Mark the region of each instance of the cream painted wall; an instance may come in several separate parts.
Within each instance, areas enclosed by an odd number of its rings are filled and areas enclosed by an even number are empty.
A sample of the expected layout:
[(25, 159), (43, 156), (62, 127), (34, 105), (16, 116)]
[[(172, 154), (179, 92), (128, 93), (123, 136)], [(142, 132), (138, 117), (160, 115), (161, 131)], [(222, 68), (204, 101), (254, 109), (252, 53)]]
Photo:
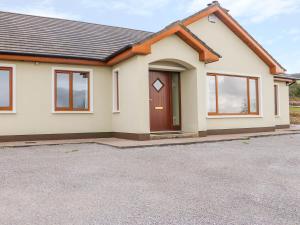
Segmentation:
[(181, 114), (182, 131), (187, 132), (197, 132), (199, 129), (198, 118), (198, 114), (197, 91), (197, 83), (198, 78), (196, 69), (191, 69), (193, 70), (188, 70), (181, 73)]
[(284, 82), (276, 82), (274, 83), (278, 85), (278, 90), (279, 112), (279, 116), (276, 117), (275, 120), (276, 125), (285, 125), (290, 124), (290, 120), (289, 103), (289, 86)]
[[(215, 73), (241, 75), (256, 76), (260, 77), (260, 93), (261, 115), (258, 117), (207, 117), (207, 130), (239, 128), (260, 127), (270, 127), (275, 125), (274, 109), (273, 79), (273, 75), (270, 74), (268, 66), (223, 23), (219, 20), (215, 23), (210, 23), (207, 18), (203, 18), (203, 19), (190, 25), (188, 28), (222, 56), (219, 62), (208, 64), (205, 65), (205, 71), (202, 76), (206, 76), (206, 74), (210, 72)], [(199, 93), (206, 95), (208, 91)]]
[(181, 79), (182, 89), (187, 91), (182, 96), (182, 108), (183, 130), (189, 132), (196, 132), (200, 129), (197, 115), (199, 115), (197, 101), (197, 86), (204, 88), (204, 76), (200, 75), (204, 73), (204, 64), (200, 62), (198, 53), (178, 37), (174, 35), (164, 39), (154, 44), (149, 55), (145, 56), (137, 56), (123, 62), (115, 66), (114, 69), (120, 69), (120, 113), (113, 115), (113, 130), (117, 132), (140, 133), (150, 133), (149, 100), (149, 64), (160, 60), (176, 62), (188, 68), (188, 71), (182, 73)]
[(114, 69), (119, 69), (119, 79), (120, 113), (114, 113), (112, 117), (112, 125), (113, 131), (117, 132), (134, 133), (149, 133), (149, 100), (148, 77), (148, 66), (142, 58), (141, 56), (135, 56), (115, 66)]
[[(17, 109), (15, 114), (0, 114), (0, 135), (18, 135), (41, 134), (74, 133), (105, 132), (112, 132), (111, 119), (111, 110), (112, 106), (111, 95), (111, 68), (107, 67), (99, 67), (56, 64), (58, 65), (44, 63), (36, 64), (32, 62), (0, 61), (0, 64), (12, 64), (16, 66), (16, 87), (17, 93), (16, 100), (16, 105)], [(52, 113), (52, 67), (93, 69), (93, 75), (94, 109), (93, 113), (77, 113), (73, 114), (67, 113), (60, 114)]]

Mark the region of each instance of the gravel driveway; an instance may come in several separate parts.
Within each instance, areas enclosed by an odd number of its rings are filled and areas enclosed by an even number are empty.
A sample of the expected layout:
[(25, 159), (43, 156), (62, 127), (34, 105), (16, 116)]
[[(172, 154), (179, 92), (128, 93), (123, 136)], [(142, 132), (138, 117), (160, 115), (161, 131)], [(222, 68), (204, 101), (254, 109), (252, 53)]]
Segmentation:
[(109, 147), (93, 144), (0, 149), (0, 225), (6, 225), (119, 225), (123, 224), (138, 225), (143, 224), (180, 225), (209, 224), (260, 225), (293, 225), (300, 224), (300, 135), (284, 136), (253, 139), (246, 141), (239, 141), (181, 146), (159, 147), (121, 150)]

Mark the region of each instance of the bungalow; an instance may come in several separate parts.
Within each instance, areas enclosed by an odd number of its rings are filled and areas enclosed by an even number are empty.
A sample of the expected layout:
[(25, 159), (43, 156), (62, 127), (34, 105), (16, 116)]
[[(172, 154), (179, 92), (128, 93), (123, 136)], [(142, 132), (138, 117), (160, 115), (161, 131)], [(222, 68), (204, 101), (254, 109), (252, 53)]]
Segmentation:
[(287, 76), (291, 78), (296, 79), (296, 83), (299, 84), (300, 84), (300, 73), (295, 73), (297, 74), (288, 74)]
[(285, 69), (248, 33), (232, 17), (226, 9), (222, 8), (218, 2), (214, 1), (201, 11), (185, 19), (173, 23), (156, 33), (89, 23), (3, 12), (0, 13), (0, 141), (76, 138), (117, 137), (140, 140), (148, 140), (154, 132), (174, 132), (187, 133), (200, 136), (231, 133), (273, 131), (277, 128), (289, 128), (289, 104), (288, 85), (293, 80), (276, 76), (284, 73)]

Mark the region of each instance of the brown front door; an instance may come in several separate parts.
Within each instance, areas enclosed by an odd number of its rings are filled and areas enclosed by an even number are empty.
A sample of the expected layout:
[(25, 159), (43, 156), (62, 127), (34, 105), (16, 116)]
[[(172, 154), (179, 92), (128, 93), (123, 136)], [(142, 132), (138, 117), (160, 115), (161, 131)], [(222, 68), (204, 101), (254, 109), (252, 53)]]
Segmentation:
[(171, 72), (166, 72), (150, 71), (149, 79), (150, 95), (150, 127), (151, 131), (167, 131), (172, 129), (171, 110)]

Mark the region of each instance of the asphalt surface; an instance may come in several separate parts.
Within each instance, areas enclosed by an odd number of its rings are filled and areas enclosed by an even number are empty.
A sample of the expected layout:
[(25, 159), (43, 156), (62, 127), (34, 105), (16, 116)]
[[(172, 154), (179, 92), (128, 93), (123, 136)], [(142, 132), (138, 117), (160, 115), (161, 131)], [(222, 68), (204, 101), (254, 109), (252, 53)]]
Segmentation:
[(120, 150), (111, 147), (92, 144), (0, 149), (0, 225), (121, 225), (125, 224), (136, 225), (193, 225), (198, 224), (209, 225), (213, 224), (256, 225), (300, 225), (300, 135), (284, 136), (253, 139), (246, 141), (240, 141), (182, 146), (158, 147)]

